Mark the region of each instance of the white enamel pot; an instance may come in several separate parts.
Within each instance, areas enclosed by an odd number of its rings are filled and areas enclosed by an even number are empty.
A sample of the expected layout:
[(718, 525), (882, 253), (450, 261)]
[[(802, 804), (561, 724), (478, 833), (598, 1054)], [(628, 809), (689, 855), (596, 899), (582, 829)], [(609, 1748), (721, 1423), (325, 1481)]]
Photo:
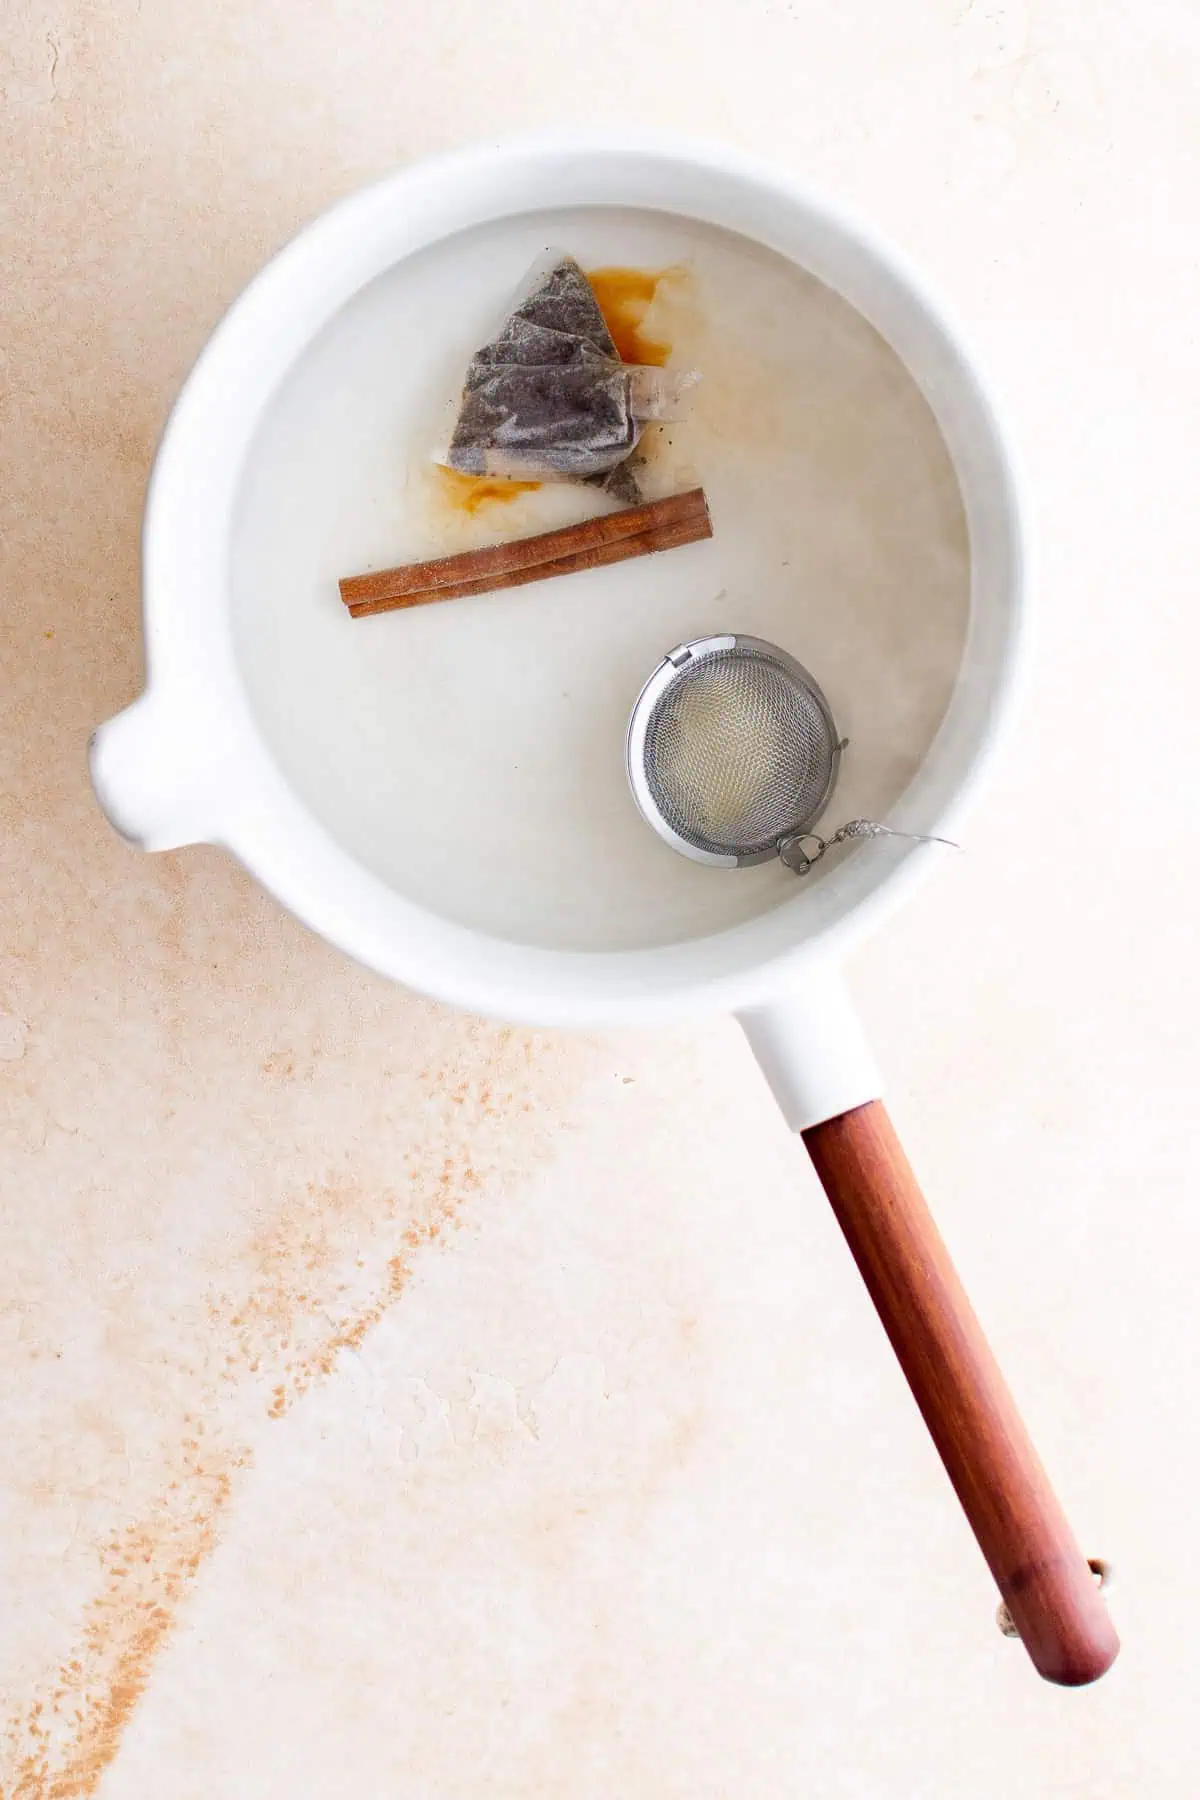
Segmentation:
[(294, 914), (353, 957), (403, 984), (472, 1011), (521, 1021), (587, 1027), (665, 1020), (721, 1007), (737, 1014), (791, 1127), (802, 1135), (1014, 1623), (1041, 1674), (1068, 1685), (1096, 1679), (1116, 1656), (1117, 1640), (1089, 1569), (1052, 1494), (882, 1109), (878, 1075), (837, 975), (841, 955), (938, 861), (937, 849), (892, 840), (851, 845), (819, 882), (797, 885), (796, 897), (717, 933), (648, 947), (595, 951), (505, 938), (439, 915), (366, 866), (318, 818), (278, 767), (247, 691), (235, 647), (229, 572), (235, 513), (247, 453), (275, 391), (316, 336), (367, 284), (408, 257), (489, 222), (566, 208), (630, 207), (738, 232), (811, 273), (861, 313), (897, 353), (932, 409), (955, 469), (970, 539), (970, 616), (952, 701), (921, 765), (886, 822), (902, 830), (953, 835), (960, 807), (988, 761), (1010, 703), (1025, 607), (1022, 525), (1010, 457), (971, 362), (910, 271), (860, 228), (778, 175), (728, 152), (654, 142), (553, 140), (474, 150), (410, 169), (344, 201), (308, 228), (257, 277), (219, 326), (184, 388), (162, 439), (148, 495), (142, 543), (147, 679), (144, 695), (95, 734), (91, 771), (101, 806), (120, 833), (150, 851), (203, 841), (224, 845)]

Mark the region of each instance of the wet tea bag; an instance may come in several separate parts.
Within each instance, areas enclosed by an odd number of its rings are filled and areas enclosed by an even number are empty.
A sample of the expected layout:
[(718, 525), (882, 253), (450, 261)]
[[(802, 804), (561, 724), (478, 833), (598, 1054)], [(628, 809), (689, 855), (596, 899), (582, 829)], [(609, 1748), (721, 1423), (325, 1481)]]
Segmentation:
[(518, 479), (599, 481), (620, 497), (623, 488), (637, 489), (633, 466), (614, 475), (633, 455), (645, 423), (678, 419), (685, 394), (697, 378), (693, 372), (622, 363), (590, 285), (577, 261), (558, 255), (536, 267), (497, 336), (472, 356), (448, 447), (436, 458), (465, 474)]

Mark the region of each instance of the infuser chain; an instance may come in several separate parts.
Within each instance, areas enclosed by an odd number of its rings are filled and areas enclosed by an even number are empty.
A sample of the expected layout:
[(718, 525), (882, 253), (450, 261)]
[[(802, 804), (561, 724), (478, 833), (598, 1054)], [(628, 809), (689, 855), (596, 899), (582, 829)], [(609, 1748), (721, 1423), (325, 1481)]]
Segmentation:
[(871, 820), (858, 819), (847, 822), (827, 839), (815, 832), (794, 833), (780, 840), (778, 854), (785, 867), (802, 877), (832, 848), (851, 839), (883, 836), (900, 838), (914, 842), (934, 842), (958, 849), (958, 845), (951, 840), (933, 835), (903, 832)]

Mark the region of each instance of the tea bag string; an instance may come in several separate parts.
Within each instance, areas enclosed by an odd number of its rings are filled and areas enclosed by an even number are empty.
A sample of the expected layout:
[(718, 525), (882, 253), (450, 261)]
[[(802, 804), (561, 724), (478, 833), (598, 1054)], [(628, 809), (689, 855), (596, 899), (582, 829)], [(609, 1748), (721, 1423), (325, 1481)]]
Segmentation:
[(780, 841), (778, 851), (781, 862), (796, 875), (803, 876), (835, 846), (856, 839), (891, 837), (918, 843), (938, 843), (954, 849), (961, 847), (952, 840), (940, 836), (901, 831), (883, 824), (865, 819), (850, 820), (827, 838), (815, 832), (803, 832), (791, 834)]

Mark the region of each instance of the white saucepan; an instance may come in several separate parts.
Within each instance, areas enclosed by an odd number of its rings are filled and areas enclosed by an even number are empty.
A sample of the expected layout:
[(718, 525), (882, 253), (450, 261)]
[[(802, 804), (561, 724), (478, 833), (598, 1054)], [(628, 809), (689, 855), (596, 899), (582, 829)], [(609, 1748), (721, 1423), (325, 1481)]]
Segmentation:
[[(879, 1101), (880, 1081), (838, 977), (841, 955), (930, 869), (942, 851), (891, 837), (847, 844), (802, 881), (780, 869), (715, 872), (676, 858), (644, 825), (623, 788), (624, 722), (643, 681), (672, 644), (718, 629), (758, 633), (814, 669), (848, 738), (846, 807), (908, 832), (948, 835), (988, 759), (1009, 704), (1025, 606), (1022, 526), (1009, 455), (970, 362), (917, 283), (891, 252), (780, 176), (726, 152), (631, 142), (550, 140), (475, 150), (406, 171), (344, 201), (306, 230), (258, 276), (212, 336), (171, 415), (154, 468), (143, 529), (147, 690), (95, 735), (91, 769), (100, 803), (119, 832), (148, 850), (221, 843), (308, 926), (386, 976), (457, 1006), (510, 1019), (587, 1028), (729, 1009), (738, 1016), (791, 1127), (802, 1135), (1017, 1630), (1042, 1675), (1072, 1685), (1100, 1676), (1118, 1650), (1108, 1613), (1020, 1422)], [(408, 555), (407, 533), (438, 531), (418, 469), (468, 352), (488, 335), (515, 280), (549, 242), (597, 263), (680, 263), (697, 278), (675, 321), (703, 375), (691, 450), (713, 506), (713, 543), (510, 593), (352, 623), (339, 606), (335, 577)]]

